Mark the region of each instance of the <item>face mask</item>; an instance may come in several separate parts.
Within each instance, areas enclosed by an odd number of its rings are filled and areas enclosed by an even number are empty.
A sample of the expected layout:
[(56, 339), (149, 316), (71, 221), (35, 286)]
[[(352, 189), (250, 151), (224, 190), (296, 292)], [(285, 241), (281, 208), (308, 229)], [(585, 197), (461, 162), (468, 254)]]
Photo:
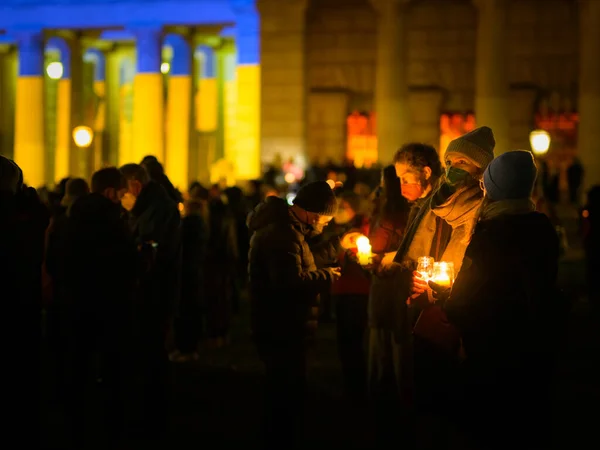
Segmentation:
[(462, 169), (456, 168), (451, 166), (446, 169), (446, 179), (448, 184), (452, 186), (462, 183), (471, 177), (470, 173)]
[(350, 222), (351, 220), (351, 214), (346, 210), (339, 210), (335, 216), (334, 217), (335, 223), (338, 224), (346, 224)]
[(134, 206), (137, 198), (130, 193), (128, 191), (127, 194), (126, 192), (121, 200), (121, 203), (124, 209), (128, 210), (126, 211), (130, 211), (132, 210)]
[(423, 186), (419, 183), (412, 184), (401, 184), (401, 195), (409, 201), (415, 201), (421, 197), (423, 193)]

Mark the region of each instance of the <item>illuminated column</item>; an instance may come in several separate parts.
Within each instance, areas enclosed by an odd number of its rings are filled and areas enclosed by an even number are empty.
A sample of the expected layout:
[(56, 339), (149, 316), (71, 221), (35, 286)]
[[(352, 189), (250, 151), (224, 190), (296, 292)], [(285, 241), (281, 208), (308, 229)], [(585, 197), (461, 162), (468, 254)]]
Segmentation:
[(406, 69), (406, 43), (405, 10), (408, 0), (371, 0), (378, 14), (377, 60), (376, 67), (375, 94), (375, 105), (378, 158), (381, 163), (388, 164), (392, 162), (393, 156), (400, 146), (408, 141), (410, 118)]
[(579, 156), (585, 171), (584, 188), (586, 190), (600, 183), (600, 64), (600, 2), (591, 0), (585, 0), (580, 3), (580, 46), (579, 57), (580, 61), (579, 80), (579, 94), (578, 107), (579, 113), (578, 146)]
[(106, 60), (105, 56), (100, 50), (94, 49), (89, 49), (84, 56), (84, 60), (94, 63), (94, 79), (93, 88), (95, 99), (94, 117), (92, 129), (94, 130), (94, 170), (99, 170), (106, 163), (104, 155), (104, 134), (106, 127)]
[(133, 145), (134, 100), (134, 94), (133, 90), (135, 75), (135, 65), (132, 58), (125, 56), (120, 59), (119, 64), (119, 102), (118, 113), (119, 117), (118, 124), (119, 136), (118, 163), (121, 165), (134, 162), (138, 163), (141, 161), (134, 158)]
[(172, 47), (173, 57), (170, 64), (170, 71), (168, 79), (166, 146), (165, 168), (174, 185), (182, 191), (187, 191), (188, 184), (189, 137), (191, 98), (191, 81), (190, 72), (192, 56), (189, 45), (183, 37), (178, 35), (169, 35), (166, 40), (166, 44)]
[(307, 0), (264, 0), (259, 3), (260, 13), (262, 21), (260, 33), (261, 37), (261, 69), (263, 82), (261, 86), (261, 160), (265, 163), (272, 163), (278, 153), (285, 162), (293, 157), (296, 162), (303, 164), (306, 150), (306, 129), (307, 119), (306, 106), (307, 102), (305, 64), (305, 29)]
[[(54, 48), (58, 50), (60, 54), (60, 61), (62, 65), (62, 75), (57, 82), (56, 125), (56, 139), (54, 169), (54, 180), (58, 181), (70, 175), (70, 166), (71, 126), (71, 52), (68, 44), (63, 38), (53, 37), (47, 43), (47, 48)], [(59, 74), (49, 73), (49, 77), (53, 78)]]
[(197, 168), (196, 175), (202, 182), (208, 183), (210, 180), (210, 165), (216, 160), (216, 135), (218, 123), (218, 85), (216, 75), (216, 56), (213, 48), (207, 45), (202, 45), (197, 47), (195, 54), (195, 62), (199, 67), (198, 71), (199, 75), (198, 86), (195, 95), (195, 128), (198, 133), (198, 153), (194, 164)]
[(15, 34), (18, 42), (19, 50), (19, 65), (15, 103), (15, 142), (14, 157), (15, 161), (22, 169), (25, 183), (34, 187), (40, 187), (46, 182), (45, 169), (44, 113), (43, 47), (43, 38), (41, 32), (24, 32)]
[(135, 29), (136, 41), (137, 70), (134, 79), (133, 132), (133, 161), (138, 163), (147, 155), (155, 155), (160, 161), (164, 161), (164, 115), (163, 76), (160, 71), (162, 60), (162, 49), (161, 45), (162, 33), (160, 28), (149, 27)]
[(234, 4), (236, 15), (237, 68), (236, 72), (237, 84), (237, 96), (236, 131), (237, 137), (234, 161), (237, 179), (246, 180), (259, 178), (261, 174), (260, 159), (260, 122), (261, 112), (260, 108), (261, 90), (260, 51), (260, 19), (253, 1), (247, 0), (234, 0)]
[(224, 138), (224, 151), (226, 159), (233, 160), (235, 155), (236, 145), (237, 96), (236, 75), (236, 54), (233, 45), (225, 45), (223, 59), (223, 104), (224, 112), (223, 116)]
[(508, 78), (506, 20), (507, 11), (504, 0), (473, 0), (478, 9), (478, 21), (476, 45), (476, 61), (475, 118), (477, 126), (489, 126), (493, 131), (496, 143), (495, 152), (496, 156), (510, 150), (510, 116), (509, 112), (510, 98)]

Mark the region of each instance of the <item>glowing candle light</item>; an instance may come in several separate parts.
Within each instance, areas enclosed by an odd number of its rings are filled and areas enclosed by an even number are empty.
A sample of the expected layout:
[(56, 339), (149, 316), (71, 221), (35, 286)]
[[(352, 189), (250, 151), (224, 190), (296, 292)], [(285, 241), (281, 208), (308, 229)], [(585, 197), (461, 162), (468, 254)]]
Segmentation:
[(356, 244), (358, 252), (357, 254), (359, 261), (359, 265), (367, 265), (371, 263), (372, 254), (371, 252), (372, 248), (369, 239), (365, 236), (361, 236), (356, 239)]
[(434, 263), (434, 257), (423, 256), (418, 258), (417, 272), (419, 272), (424, 280), (428, 281), (432, 278)]
[(454, 263), (450, 262), (435, 262), (433, 266), (433, 272), (432, 281), (442, 287), (449, 288), (452, 286), (454, 279)]

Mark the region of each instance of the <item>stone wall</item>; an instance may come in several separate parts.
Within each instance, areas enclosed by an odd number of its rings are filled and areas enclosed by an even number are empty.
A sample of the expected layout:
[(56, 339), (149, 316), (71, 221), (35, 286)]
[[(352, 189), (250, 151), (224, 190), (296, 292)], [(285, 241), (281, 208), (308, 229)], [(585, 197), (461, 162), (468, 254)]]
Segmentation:
[[(407, 25), (408, 53), (407, 67), (412, 125), (411, 138), (434, 143), (439, 135), (439, 117), (428, 118), (438, 107), (440, 112), (466, 112), (474, 110), (475, 88), (475, 44), (477, 21), (477, 10), (470, 0), (413, 0), (409, 7)], [(509, 82), (511, 86), (511, 144), (516, 147), (528, 146), (528, 133), (533, 125), (533, 114), (541, 103), (559, 111), (576, 106), (578, 67), (578, 12), (575, 0), (508, 0), (508, 23), (506, 34), (509, 45)], [(306, 61), (308, 92), (324, 92), (342, 91), (348, 94), (348, 109), (373, 110), (373, 101), (376, 48), (376, 16), (368, 0), (313, 0), (308, 8), (306, 28)], [(315, 138), (324, 135), (317, 120), (309, 120), (308, 137), (309, 154), (315, 154), (317, 146)], [(328, 118), (328, 132), (340, 136), (332, 129), (334, 119)], [(345, 117), (338, 119), (338, 127), (345, 127)], [(343, 150), (338, 148), (339, 159), (343, 158)]]

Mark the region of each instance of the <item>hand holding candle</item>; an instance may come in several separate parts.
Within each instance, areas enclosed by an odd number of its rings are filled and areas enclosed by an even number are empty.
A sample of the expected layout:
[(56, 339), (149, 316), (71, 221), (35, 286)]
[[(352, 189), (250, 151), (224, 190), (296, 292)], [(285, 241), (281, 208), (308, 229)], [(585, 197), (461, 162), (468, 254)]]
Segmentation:
[(358, 259), (360, 265), (365, 266), (371, 264), (372, 260), (372, 254), (371, 250), (372, 250), (369, 239), (365, 236), (361, 236), (356, 239), (356, 246), (358, 251), (357, 255)]

